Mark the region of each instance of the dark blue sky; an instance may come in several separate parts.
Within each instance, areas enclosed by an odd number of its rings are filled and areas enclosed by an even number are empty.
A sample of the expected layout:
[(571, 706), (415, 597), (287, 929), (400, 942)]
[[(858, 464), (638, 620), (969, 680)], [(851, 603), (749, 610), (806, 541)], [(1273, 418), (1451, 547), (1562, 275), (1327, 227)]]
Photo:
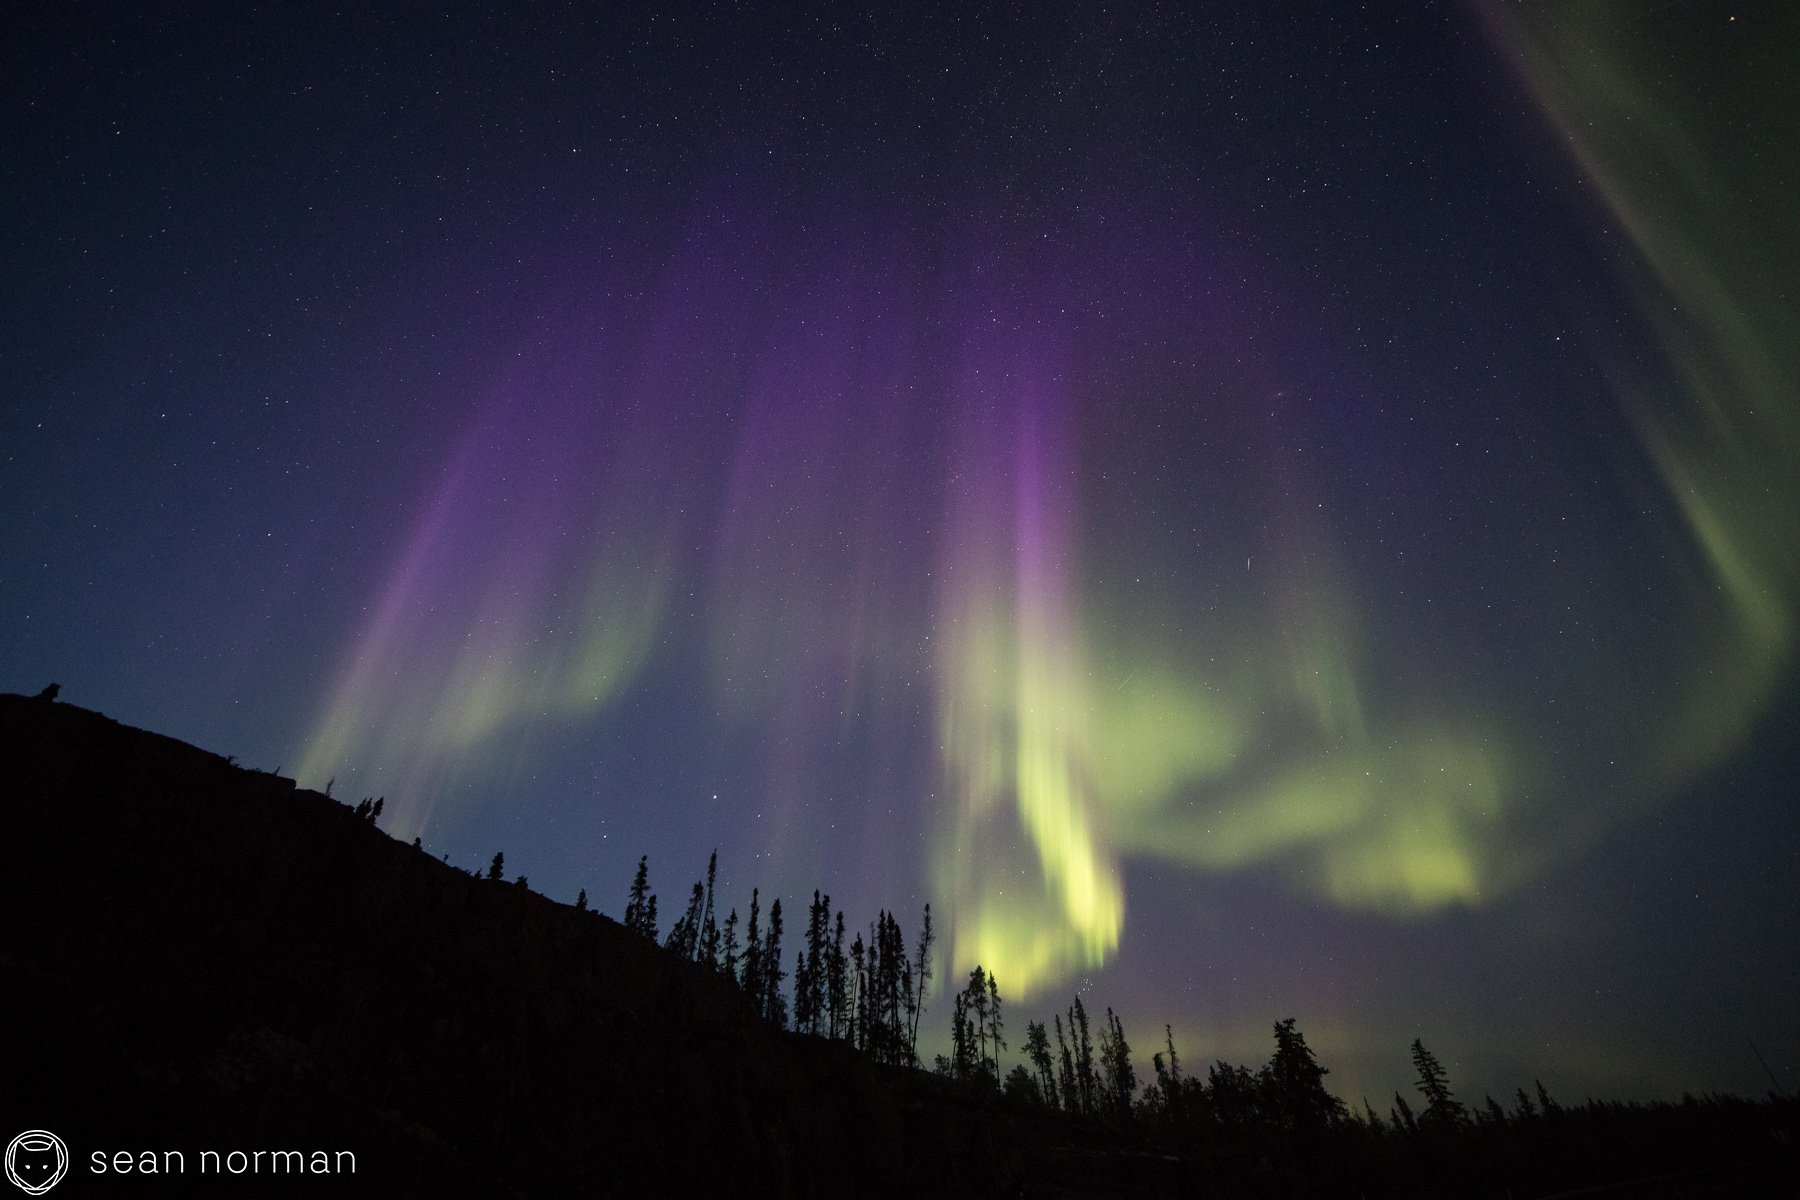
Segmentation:
[(1266, 1059), (1271, 1023), (1294, 1015), (1349, 1100), (1406, 1086), (1414, 1036), (1440, 1055), (1466, 1099), (1543, 1079), (1554, 1094), (1639, 1097), (1767, 1087), (1751, 1038), (1790, 1089), (1800, 1081), (1794, 642), (1800, 593), (1800, 368), (1791, 86), (1796, 20), (1780, 5), (1465, 6), (921, 6), (881, 13), (710, 5), (537, 8), (527, 14), (62, 5), (18, 17), (4, 53), (0, 145), (0, 688), (40, 689), (354, 799), (384, 794), (388, 828), (472, 867), (499, 851), (541, 891), (617, 911), (640, 853), (670, 912), (717, 846), (727, 904), (827, 890), (853, 925), (934, 904), (947, 976), (986, 964), (1026, 1020), (1088, 995), (1147, 1047), (1169, 1022), (1188, 1061)]

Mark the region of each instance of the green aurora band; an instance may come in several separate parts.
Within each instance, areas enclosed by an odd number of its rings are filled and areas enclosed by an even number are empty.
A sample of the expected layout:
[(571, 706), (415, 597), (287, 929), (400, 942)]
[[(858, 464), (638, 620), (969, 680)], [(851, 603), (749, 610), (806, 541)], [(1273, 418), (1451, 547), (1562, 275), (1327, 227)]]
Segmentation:
[[(1784, 112), (1779, 64), (1720, 80), (1626, 4), (1583, 4), (1510, 15), (1498, 34), (1599, 208), (1597, 237), (1614, 223), (1629, 235), (1616, 258), (1667, 360), (1654, 371), (1601, 362), (1686, 526), (1668, 556), (1697, 566), (1669, 581), (1698, 636), (1692, 659), (1660, 663), (1660, 704), (1637, 709), (1623, 696), (1607, 755), (1638, 764), (1614, 798), (1567, 806), (1546, 836), (1535, 792), (1592, 767), (1545, 751), (1546, 738), (1470, 711), (1452, 718), (1441, 704), (1371, 715), (1363, 705), (1353, 599), (1316, 566), (1286, 571), (1259, 637), (1241, 628), (1204, 633), (1203, 644), (1258, 647), (1230, 669), (1199, 670), (1187, 644), (1128, 639), (1100, 654), (1084, 646), (1072, 615), (1034, 613), (1023, 572), (1008, 609), (1003, 580), (966, 605), (959, 671), (947, 672), (944, 738), (950, 770), (966, 800), (938, 873), (958, 899), (958, 968), (982, 962), (1025, 994), (1105, 961), (1123, 926), (1122, 854), (1163, 857), (1215, 872), (1271, 863), (1333, 903), (1406, 917), (1493, 898), (1667, 795), (1740, 748), (1790, 670), (1800, 575), (1800, 326), (1787, 288), (1800, 274), (1795, 225), (1771, 179), (1800, 177), (1795, 138), (1780, 146), (1786, 172), (1739, 150), (1754, 115)], [(964, 862), (975, 829), (996, 821), (997, 796), (1012, 796), (1042, 878), (977, 889)], [(1011, 755), (986, 738), (965, 732), (1011, 725)], [(1728, 90), (1704, 112), (1673, 98)], [(1687, 62), (1692, 79), (1663, 76), (1669, 63)], [(1329, 561), (1324, 544), (1306, 559)]]
[[(1631, 5), (1583, 4), (1489, 17), (1493, 38), (1541, 109), (1543, 122), (1520, 136), (1568, 152), (1548, 169), (1580, 179), (1579, 202), (1657, 335), (1663, 362), (1615, 361), (1601, 339), (1588, 346), (1683, 522), (1668, 538), (1665, 598), (1693, 634), (1690, 650), (1644, 666), (1658, 686), (1595, 717), (1597, 737), (1571, 747), (1549, 728), (1463, 694), (1451, 664), (1394, 661), (1320, 506), (1284, 501), (1275, 552), (1233, 568), (1235, 599), (1216, 607), (1131, 589), (1095, 547), (1076, 428), (1089, 397), (1050, 341), (996, 337), (971, 350), (948, 390), (949, 472), (932, 517), (935, 566), (926, 619), (881, 608), (895, 588), (872, 535), (845, 559), (861, 621), (830, 642), (850, 646), (832, 668), (843, 679), (901, 679), (920, 642), (928, 642), (940, 793), (927, 871), (958, 973), (980, 962), (1021, 999), (1107, 962), (1126, 929), (1125, 860), (1155, 858), (1209, 873), (1268, 868), (1331, 904), (1405, 919), (1491, 901), (1658, 802), (1739, 747), (1789, 674), (1800, 579), (1800, 327), (1788, 289), (1800, 275), (1796, 225), (1771, 180), (1800, 178), (1793, 142), (1780, 146), (1785, 171), (1735, 155), (1744, 114), (1783, 112), (1776, 69), (1703, 82), (1727, 93), (1706, 111), (1679, 102), (1702, 82), (1666, 76), (1690, 60)], [(567, 722), (606, 711), (659, 654), (683, 571), (683, 529), (653, 498), (705, 494), (629, 465), (607, 484), (580, 558), (599, 565), (568, 591), (527, 569), (487, 578), (465, 627), (433, 625), (431, 600), (460, 572), (446, 535), (481, 470), (465, 462), (450, 471), (309, 741), (299, 776), (315, 786), (358, 760), (398, 765), (396, 833), (424, 830), (443, 782), (479, 760), (501, 730), (548, 718)], [(870, 511), (847, 466), (822, 453), (805, 460), (805, 478), (825, 481), (781, 510), (807, 531), (786, 541), (772, 508), (732, 505), (718, 564), (731, 587), (705, 618), (719, 708), (750, 722), (769, 713), (781, 674), (819, 644), (765, 614), (798, 612), (809, 625), (828, 623), (829, 578), (804, 548), (840, 537), (840, 510)], [(497, 529), (489, 541), (518, 564), (521, 543), (546, 559), (569, 553), (535, 522)], [(421, 620), (457, 652), (421, 674), (401, 672)], [(664, 462), (671, 434), (644, 428), (623, 436), (618, 462)], [(1597, 774), (1601, 762), (1627, 761), (1630, 777), (1580, 804), (1554, 804)], [(759, 456), (743, 454), (737, 480), (745, 493), (791, 486)], [(1602, 661), (1628, 662), (1640, 651), (1623, 641), (1599, 648)], [(858, 383), (848, 365), (817, 389), (834, 395)], [(884, 404), (901, 389), (899, 369), (881, 384)]]

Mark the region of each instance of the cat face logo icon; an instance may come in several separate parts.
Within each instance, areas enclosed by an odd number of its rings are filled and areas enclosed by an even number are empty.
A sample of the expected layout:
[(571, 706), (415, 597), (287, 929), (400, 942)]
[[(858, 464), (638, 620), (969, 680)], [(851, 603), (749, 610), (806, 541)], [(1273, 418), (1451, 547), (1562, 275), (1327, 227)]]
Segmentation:
[(28, 1130), (15, 1137), (8, 1146), (5, 1155), (5, 1172), (10, 1181), (28, 1194), (36, 1196), (46, 1193), (60, 1181), (68, 1169), (69, 1157), (67, 1147), (55, 1134), (41, 1130)]

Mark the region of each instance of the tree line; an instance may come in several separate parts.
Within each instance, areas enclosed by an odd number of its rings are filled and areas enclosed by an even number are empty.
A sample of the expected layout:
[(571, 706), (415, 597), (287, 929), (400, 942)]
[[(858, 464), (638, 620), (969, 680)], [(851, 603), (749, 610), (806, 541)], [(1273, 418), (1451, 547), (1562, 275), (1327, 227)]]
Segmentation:
[[(1152, 1055), (1155, 1083), (1141, 1089), (1123, 1022), (1109, 1006), (1096, 1033), (1081, 996), (1048, 1022), (1027, 1021), (1021, 1061), (1003, 1073), (1002, 1052), (1007, 1050), (1003, 1000), (996, 976), (977, 963), (952, 999), (950, 1054), (935, 1055), (933, 1069), (941, 1076), (1000, 1093), (1018, 1103), (1124, 1124), (1210, 1126), (1232, 1132), (1257, 1127), (1310, 1138), (1349, 1122), (1406, 1133), (1455, 1127), (1472, 1119), (1450, 1089), (1446, 1070), (1418, 1039), (1410, 1047), (1422, 1103), (1418, 1110), (1397, 1092), (1385, 1123), (1367, 1102), (1357, 1114), (1323, 1087), (1328, 1069), (1320, 1065), (1293, 1017), (1273, 1025), (1274, 1055), (1258, 1071), (1217, 1061), (1203, 1078), (1183, 1074), (1171, 1027), (1165, 1026), (1165, 1048)], [(647, 855), (639, 859), (621, 922), (630, 931), (723, 977), (749, 1004), (756, 1016), (780, 1028), (847, 1042), (880, 1063), (919, 1067), (918, 1030), (933, 972), (934, 931), (929, 903), (924, 906), (919, 936), (910, 949), (896, 916), (884, 910), (846, 945), (846, 915), (815, 889), (790, 972), (783, 955), (784, 917), (780, 898), (763, 911), (759, 889), (753, 889), (745, 921), (733, 906), (721, 922), (717, 916), (717, 851), (668, 934), (659, 933), (657, 897), (650, 887)], [(1540, 1084), (1536, 1103), (1520, 1089), (1516, 1112), (1526, 1116), (1554, 1106)], [(1506, 1116), (1490, 1098), (1478, 1120)], [(497, 854), (489, 877), (499, 879), (503, 858)], [(585, 889), (577, 899), (578, 910), (587, 908)]]
[[(1564, 1107), (1537, 1081), (1503, 1105), (1489, 1095), (1477, 1106), (1458, 1099), (1443, 1063), (1417, 1038), (1409, 1047), (1416, 1099), (1396, 1091), (1382, 1116), (1366, 1096), (1354, 1109), (1324, 1087), (1327, 1074), (1292, 1017), (1273, 1024), (1273, 1055), (1256, 1069), (1217, 1060), (1201, 1075), (1184, 1071), (1170, 1026), (1150, 1062), (1153, 1079), (1140, 1082), (1122, 1020), (1109, 1006), (1096, 1022), (1080, 995), (1048, 1021), (1027, 1020), (1017, 1062), (1005, 1070), (1008, 1045), (1000, 980), (978, 963), (951, 999), (950, 1052), (934, 1056), (933, 1072), (1002, 1104), (1060, 1113), (1169, 1149), (1201, 1170), (1206, 1187), (1223, 1195), (1441, 1195), (1448, 1179), (1468, 1195), (1511, 1195), (1513, 1186), (1556, 1188), (1659, 1170), (1764, 1171), (1770, 1137), (1796, 1139), (1800, 1103), (1774, 1092), (1766, 1105), (1727, 1096), (1685, 1097), (1681, 1105), (1596, 1102)], [(791, 959), (784, 957), (785, 919), (779, 898), (765, 909), (755, 888), (744, 919), (735, 906), (718, 918), (716, 850), (673, 926), (662, 935), (645, 855), (627, 892), (624, 927), (723, 978), (757, 1017), (780, 1028), (848, 1043), (877, 1062), (919, 1068), (918, 1033), (934, 971), (932, 909), (924, 905), (918, 937), (909, 944), (897, 917), (886, 911), (853, 936), (829, 896), (816, 889)], [(379, 801), (365, 801), (356, 814), (372, 822), (380, 816)], [(504, 882), (504, 855), (496, 854), (485, 875)], [(574, 907), (590, 912), (585, 888)]]
[[(1591, 1101), (1565, 1108), (1537, 1081), (1503, 1105), (1490, 1096), (1473, 1105), (1457, 1098), (1443, 1063), (1417, 1038), (1409, 1047), (1416, 1097), (1395, 1091), (1383, 1116), (1365, 1096), (1354, 1109), (1324, 1087), (1327, 1074), (1292, 1017), (1275, 1023), (1271, 1059), (1256, 1069), (1215, 1060), (1202, 1075), (1185, 1071), (1170, 1026), (1150, 1061), (1153, 1079), (1139, 1081), (1123, 1022), (1109, 1006), (1097, 1021), (1080, 995), (1047, 1021), (1027, 1020), (1018, 1060), (1006, 1069), (1007, 1029), (1000, 980), (978, 963), (951, 1000), (950, 1053), (935, 1055), (932, 1071), (1001, 1105), (1059, 1113), (1168, 1150), (1216, 1194), (1434, 1196), (1449, 1186), (1466, 1195), (1511, 1195), (1516, 1187), (1551, 1190), (1662, 1171), (1721, 1171), (1754, 1184), (1768, 1167), (1770, 1138), (1796, 1140), (1800, 1103), (1772, 1092), (1767, 1105), (1719, 1095), (1651, 1106)], [(673, 926), (662, 935), (646, 857), (641, 857), (627, 894), (624, 927), (723, 978), (758, 1018), (783, 1029), (845, 1042), (880, 1063), (919, 1068), (918, 1033), (934, 971), (935, 936), (929, 904), (910, 946), (897, 917), (885, 910), (854, 936), (827, 894), (815, 890), (790, 960), (785, 954), (786, 923), (779, 898), (765, 908), (755, 888), (744, 918), (734, 906), (718, 918), (716, 851)], [(504, 855), (496, 854), (485, 875), (504, 881)], [(379, 801), (365, 801), (356, 815), (377, 820)], [(585, 889), (574, 907), (590, 911)]]
[[(717, 974), (746, 999), (755, 1015), (780, 1028), (845, 1041), (878, 1062), (916, 1067), (919, 1024), (933, 972), (931, 955), (935, 940), (929, 903), (924, 907), (919, 935), (910, 948), (897, 916), (883, 909), (869, 928), (850, 937), (843, 911), (832, 908), (830, 896), (815, 889), (790, 967), (782, 946), (786, 928), (781, 899), (774, 899), (764, 913), (759, 890), (754, 888), (744, 920), (733, 906), (720, 921), (716, 893), (717, 851), (710, 856), (704, 881), (695, 881), (684, 911), (660, 942), (664, 948)], [(641, 858), (628, 892), (622, 925), (648, 940), (658, 942), (657, 899), (649, 885), (647, 856)], [(585, 909), (585, 890), (577, 904)]]

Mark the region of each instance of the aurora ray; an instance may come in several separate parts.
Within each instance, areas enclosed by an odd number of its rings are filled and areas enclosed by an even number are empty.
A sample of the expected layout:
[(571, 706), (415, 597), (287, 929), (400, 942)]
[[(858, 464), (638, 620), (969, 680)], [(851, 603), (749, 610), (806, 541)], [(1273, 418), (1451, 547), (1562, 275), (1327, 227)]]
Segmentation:
[[(1548, 1053), (1595, 1091), (1675, 1081), (1695, 1025), (1793, 993), (1800, 957), (1750, 940), (1771, 912), (1792, 909), (1792, 718), (1800, 602), (1800, 228), (1792, 221), (1792, 13), (1578, 2), (1528, 8), (1236, 6), (1151, 13), (977, 6), (896, 23), (857, 13), (802, 31), (765, 12), (606, 6), (513, 29), (455, 15), (346, 34), (258, 15), (222, 27), (197, 11), (126, 15), (105, 45), (60, 8), (23, 24), (8, 77), (29, 101), (7, 134), (6, 402), (0, 406), (0, 642), (19, 691), (59, 678), (71, 698), (353, 797), (385, 795), (385, 828), (467, 866), (499, 850), (549, 896), (611, 896), (646, 852), (666, 890), (717, 846), (733, 902), (824, 888), (854, 921), (934, 905), (947, 980), (981, 962), (1027, 1006), (1088, 986), (1139, 1025), (1250, 1039), (1293, 1010), (1347, 1081), (1382, 1077), (1377, 1048), (1451, 1012), (1493, 1025), (1495, 1087)], [(1498, 959), (1517, 964), (1499, 999), (1480, 991)]]

